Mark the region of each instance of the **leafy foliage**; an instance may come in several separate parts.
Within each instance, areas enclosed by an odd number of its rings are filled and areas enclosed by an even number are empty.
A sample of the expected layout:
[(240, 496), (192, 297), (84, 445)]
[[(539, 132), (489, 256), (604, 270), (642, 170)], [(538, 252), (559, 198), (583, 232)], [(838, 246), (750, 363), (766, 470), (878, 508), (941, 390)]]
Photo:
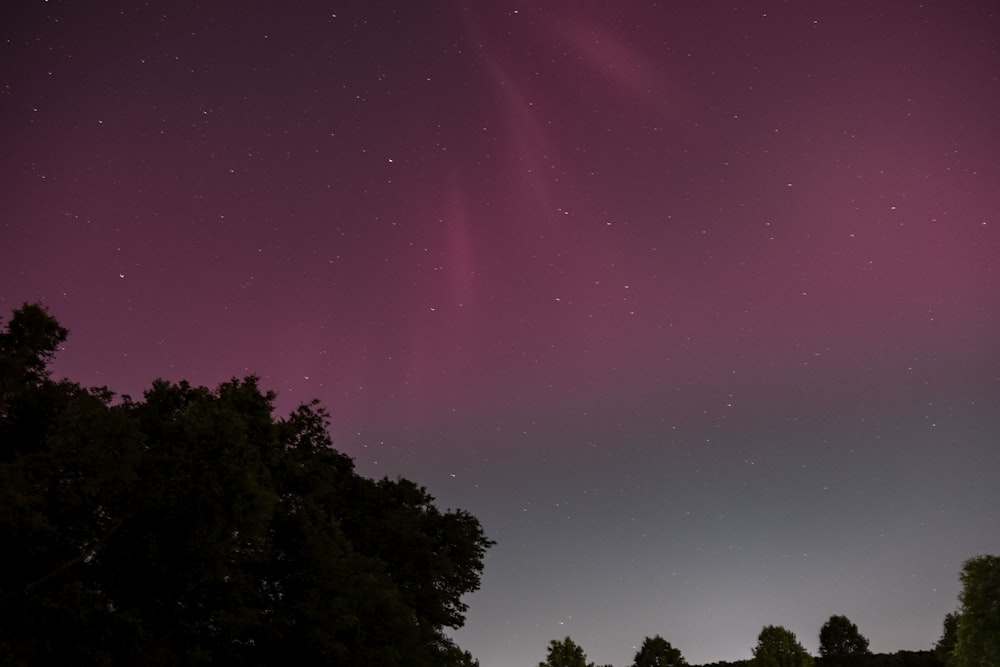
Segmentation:
[(407, 480), (371, 480), (355, 474), (352, 460), (331, 448), (326, 412), (315, 403), (301, 406), (285, 420), (273, 417), (273, 394), (260, 391), (255, 377), (227, 382), (213, 390), (157, 380), (139, 402), (65, 381), (51, 382), (46, 365), (67, 333), (43, 308), (29, 305), (15, 312), (0, 340), (0, 548), (5, 555), (0, 588), (0, 648), (6, 664), (51, 664), (244, 665), (291, 664), (469, 666), (477, 664), (446, 637), (443, 629), (461, 627), (467, 608), (461, 597), (478, 588), (486, 549), (492, 545), (476, 519), (465, 511), (439, 512), (427, 491)]
[(7, 400), (21, 386), (34, 386), (48, 378), (47, 366), (62, 343), (67, 339), (68, 331), (49, 315), (45, 308), (36, 304), (26, 304), (20, 309), (15, 311), (4, 332), (0, 332), (0, 406), (6, 406)]
[[(822, 626), (819, 635), (819, 653), (823, 658), (838, 659), (842, 662), (852, 657), (869, 654), (869, 644), (868, 639), (861, 635), (856, 624), (852, 623), (846, 616), (834, 615)], [(836, 664), (836, 662), (828, 661), (824, 664)]]
[(960, 608), (957, 624), (957, 630), (951, 663), (959, 667), (980, 667), (988, 665), (1000, 665), (1000, 556), (984, 555), (969, 559), (964, 563), (960, 577), (963, 587), (960, 593)]
[(568, 636), (561, 640), (552, 640), (548, 646), (547, 657), (544, 662), (539, 663), (538, 667), (588, 667), (583, 649)]
[(755, 667), (812, 667), (813, 659), (799, 643), (794, 633), (780, 626), (765, 626), (758, 637), (758, 642), (753, 651), (754, 658), (751, 664)]
[(945, 663), (952, 663), (954, 650), (958, 640), (959, 614), (956, 612), (946, 614), (943, 624), (942, 636), (935, 645), (934, 650), (935, 656), (941, 661)]
[(687, 663), (683, 657), (681, 652), (660, 636), (657, 635), (651, 638), (647, 636), (634, 658), (633, 667), (687, 667)]
[(818, 658), (815, 662), (817, 667), (845, 665), (852, 667), (944, 667), (944, 663), (937, 659), (932, 651), (908, 651), (902, 650), (893, 653), (856, 655), (848, 658)]

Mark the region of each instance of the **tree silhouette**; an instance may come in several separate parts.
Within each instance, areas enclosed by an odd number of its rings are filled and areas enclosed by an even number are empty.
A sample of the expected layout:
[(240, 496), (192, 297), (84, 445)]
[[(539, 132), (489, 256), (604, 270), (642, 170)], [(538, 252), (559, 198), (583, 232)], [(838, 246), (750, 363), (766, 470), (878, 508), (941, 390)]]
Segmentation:
[(799, 643), (794, 633), (780, 626), (765, 626), (758, 637), (758, 642), (753, 651), (754, 658), (751, 664), (755, 667), (812, 667), (813, 659)]
[(986, 665), (1000, 665), (1000, 556), (984, 555), (969, 559), (964, 563), (960, 577), (963, 587), (960, 593), (960, 607), (955, 647), (952, 653), (953, 664), (959, 667), (982, 667)]
[(0, 573), (0, 653), (6, 664), (270, 665), (279, 663), (434, 667), (475, 665), (473, 658), (455, 647), (443, 629), (461, 627), (467, 607), (461, 597), (478, 588), (486, 549), (492, 545), (476, 519), (465, 511), (439, 512), (427, 491), (407, 480), (371, 480), (355, 474), (352, 460), (331, 448), (326, 412), (316, 403), (302, 405), (284, 420), (273, 417), (274, 394), (260, 391), (255, 377), (223, 383), (216, 390), (156, 380), (140, 402), (49, 378), (47, 364), (67, 333), (42, 307), (28, 305), (15, 312), (0, 340), (0, 548), (6, 562)]
[(956, 612), (946, 614), (943, 623), (942, 635), (934, 647), (934, 654), (942, 663), (951, 664), (953, 660), (953, 653), (958, 640), (959, 614)]
[(4, 332), (0, 332), (0, 376), (6, 383), (17, 384), (35, 384), (49, 377), (47, 367), (57, 350), (59, 345), (65, 341), (69, 332), (53, 318), (44, 307), (38, 304), (24, 304), (21, 308), (15, 311)]
[(584, 650), (568, 636), (561, 640), (551, 640), (548, 647), (546, 660), (539, 663), (538, 667), (588, 667)]
[(819, 634), (819, 650), (820, 656), (828, 660), (824, 660), (824, 664), (835, 665), (854, 657), (870, 654), (868, 640), (861, 635), (856, 625), (845, 616), (839, 615), (833, 615), (822, 627)]
[(661, 636), (657, 635), (651, 638), (647, 636), (633, 660), (633, 667), (687, 667), (687, 663), (679, 650), (675, 648)]

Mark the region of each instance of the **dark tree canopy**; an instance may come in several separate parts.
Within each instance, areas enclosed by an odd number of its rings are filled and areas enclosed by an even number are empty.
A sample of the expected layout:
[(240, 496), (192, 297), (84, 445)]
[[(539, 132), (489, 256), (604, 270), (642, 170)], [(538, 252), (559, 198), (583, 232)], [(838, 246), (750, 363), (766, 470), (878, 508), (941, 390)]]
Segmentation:
[(754, 657), (751, 664), (755, 667), (812, 667), (813, 659), (797, 640), (795, 634), (781, 626), (765, 626), (758, 637), (758, 642), (753, 651)]
[[(821, 657), (832, 659), (846, 659), (870, 653), (868, 639), (861, 635), (856, 624), (852, 623), (845, 615), (833, 615), (822, 627), (819, 634), (819, 652)], [(829, 660), (824, 664), (836, 664), (835, 660)]]
[(26, 304), (14, 312), (4, 332), (0, 332), (0, 356), (2, 360), (4, 376), (13, 371), (13, 379), (27, 380), (36, 382), (48, 377), (47, 366), (62, 343), (66, 340), (68, 333), (48, 312), (43, 306), (36, 304)]
[(815, 660), (816, 667), (946, 667), (944, 662), (940, 661), (931, 650), (919, 651), (911, 651), (902, 650), (891, 653), (857, 655), (844, 658), (819, 658)]
[(227, 382), (213, 390), (157, 380), (140, 401), (114, 397), (110, 391), (50, 380), (46, 365), (67, 333), (41, 306), (26, 306), (16, 312), (0, 337), (0, 549), (6, 561), (0, 576), (0, 654), (3, 664), (269, 665), (273, 664), (423, 666), (471, 666), (477, 663), (448, 639), (443, 630), (462, 626), (466, 607), (461, 598), (479, 587), (485, 552), (491, 545), (477, 520), (465, 511), (439, 511), (426, 490), (405, 479), (372, 481), (355, 473), (352, 460), (331, 448), (326, 412), (315, 403), (301, 406), (286, 419), (273, 416), (273, 394), (260, 391), (255, 377)]
[(13, 314), (4, 331), (0, 331), (0, 417), (5, 417), (17, 395), (30, 387), (35, 387), (48, 378), (47, 366), (62, 343), (66, 340), (68, 333), (41, 305), (26, 304)]
[(633, 667), (687, 667), (687, 663), (683, 657), (681, 652), (660, 636), (657, 635), (651, 638), (647, 636), (634, 658)]
[(958, 667), (982, 667), (988, 665), (1000, 665), (1000, 556), (984, 555), (969, 559), (964, 563), (960, 577), (962, 584), (960, 595), (960, 609), (958, 613), (956, 638), (950, 662)]
[(538, 667), (588, 667), (583, 649), (568, 636), (561, 640), (551, 640), (548, 647), (546, 660), (539, 663)]
[(956, 612), (946, 614), (943, 623), (942, 635), (939, 639), (934, 648), (934, 655), (941, 661), (945, 663), (951, 663), (953, 659), (953, 654), (958, 638), (959, 614)]

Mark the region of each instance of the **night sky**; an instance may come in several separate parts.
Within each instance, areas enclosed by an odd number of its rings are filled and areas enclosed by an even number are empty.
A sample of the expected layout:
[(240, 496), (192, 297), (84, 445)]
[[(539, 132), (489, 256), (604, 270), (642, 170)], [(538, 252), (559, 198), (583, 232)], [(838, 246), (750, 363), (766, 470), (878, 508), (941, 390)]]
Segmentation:
[(962, 560), (1000, 549), (1000, 11), (993, 1), (722, 2), (454, 0), (49, 2), (13, 0), (0, 9), (0, 303), (4, 322), (24, 301), (42, 301), (72, 334), (53, 367), (57, 376), (139, 397), (156, 377), (210, 385), (252, 373), (277, 394), (278, 414), (316, 397), (331, 411), (334, 442), (368, 476), (408, 477), (426, 486), (442, 506), (470, 510), (497, 541), (457, 642), (489, 667), (538, 664), (549, 640), (570, 635), (594, 661), (626, 665), (645, 636), (661, 634), (693, 663), (748, 658), (763, 625), (785, 625), (814, 653), (820, 626), (833, 614), (848, 615), (878, 652), (930, 649), (956, 604)]

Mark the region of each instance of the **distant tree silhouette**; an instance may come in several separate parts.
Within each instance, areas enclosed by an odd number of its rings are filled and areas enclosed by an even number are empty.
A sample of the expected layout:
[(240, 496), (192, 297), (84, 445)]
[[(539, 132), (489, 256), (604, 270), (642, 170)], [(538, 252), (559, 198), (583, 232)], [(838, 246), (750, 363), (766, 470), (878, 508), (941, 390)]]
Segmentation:
[(17, 397), (27, 391), (38, 388), (41, 383), (49, 378), (48, 365), (61, 344), (67, 339), (68, 331), (49, 315), (45, 308), (37, 304), (24, 304), (22, 308), (16, 310), (7, 325), (6, 330), (0, 333), (0, 417), (4, 417)]
[(845, 616), (839, 615), (833, 615), (822, 627), (819, 634), (819, 655), (824, 658), (823, 664), (832, 666), (852, 664), (850, 659), (870, 653), (868, 640), (860, 634), (856, 625)]
[(960, 604), (955, 645), (952, 654), (952, 663), (957, 667), (982, 667), (1000, 665), (1000, 556), (984, 555), (969, 559), (964, 563), (960, 577), (963, 586), (959, 596)]
[(539, 663), (538, 667), (588, 667), (583, 649), (568, 636), (561, 640), (551, 640), (548, 647), (546, 660)]
[(751, 663), (753, 667), (812, 667), (813, 659), (799, 643), (794, 633), (780, 626), (765, 626), (758, 637), (758, 642), (753, 651), (754, 658)]
[(871, 654), (860, 655), (847, 658), (816, 658), (815, 663), (816, 667), (821, 667), (841, 665), (848, 665), (852, 667), (945, 667), (944, 663), (938, 660), (932, 651), (898, 651), (893, 653)]
[(660, 636), (657, 635), (651, 638), (647, 636), (633, 660), (632, 667), (687, 667), (687, 663), (683, 657), (681, 652)]
[(15, 665), (263, 665), (284, 664), (405, 667), (469, 667), (477, 663), (443, 633), (464, 623), (463, 595), (478, 589), (485, 551), (491, 546), (476, 518), (463, 511), (440, 512), (426, 490), (407, 480), (370, 480), (355, 473), (352, 460), (331, 448), (326, 412), (315, 403), (302, 405), (284, 420), (273, 417), (274, 394), (261, 392), (254, 377), (222, 383), (216, 390), (157, 380), (139, 401), (49, 378), (47, 365), (67, 333), (42, 307), (28, 304), (15, 313), (0, 336), (0, 551), (4, 559), (0, 582), (0, 663)]

